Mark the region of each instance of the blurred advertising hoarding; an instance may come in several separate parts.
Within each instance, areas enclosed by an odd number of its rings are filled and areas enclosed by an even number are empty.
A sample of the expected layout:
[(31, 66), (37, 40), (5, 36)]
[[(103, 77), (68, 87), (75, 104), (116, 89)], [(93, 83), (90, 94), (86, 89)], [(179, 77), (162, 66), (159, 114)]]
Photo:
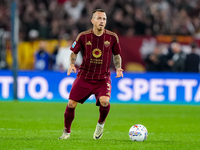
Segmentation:
[[(115, 74), (114, 71), (111, 75), (112, 84), (111, 103), (156, 103), (179, 104), (200, 104), (200, 78), (199, 74), (173, 73), (124, 73), (124, 78), (115, 78)], [(72, 84), (75, 78), (76, 78), (76, 74), (72, 74), (71, 76), (67, 76), (66, 73), (54, 72), (49, 71), (45, 72), (27, 71), (20, 71), (18, 78), (18, 97), (19, 101), (35, 101), (58, 102), (67, 102)], [(13, 79), (11, 71), (0, 71), (0, 101), (11, 101), (13, 98)], [(94, 96), (91, 96), (86, 102), (95, 102)]]

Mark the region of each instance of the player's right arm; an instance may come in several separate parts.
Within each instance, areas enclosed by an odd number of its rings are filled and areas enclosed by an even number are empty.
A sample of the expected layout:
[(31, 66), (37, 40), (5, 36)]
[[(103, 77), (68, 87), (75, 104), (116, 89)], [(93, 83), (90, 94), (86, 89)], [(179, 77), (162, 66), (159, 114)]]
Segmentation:
[(76, 55), (73, 51), (70, 56), (70, 64), (67, 74), (69, 76), (73, 70), (74, 72), (75, 73), (76, 73), (75, 60), (76, 62), (77, 55), (77, 53)]
[(68, 70), (67, 73), (68, 77), (70, 75), (73, 70), (75, 74), (76, 73), (75, 60), (76, 62), (77, 55), (81, 48), (81, 37), (82, 33), (80, 33), (77, 37), (73, 44), (72, 45), (70, 49), (71, 51), (72, 49), (72, 52), (70, 56), (70, 65)]

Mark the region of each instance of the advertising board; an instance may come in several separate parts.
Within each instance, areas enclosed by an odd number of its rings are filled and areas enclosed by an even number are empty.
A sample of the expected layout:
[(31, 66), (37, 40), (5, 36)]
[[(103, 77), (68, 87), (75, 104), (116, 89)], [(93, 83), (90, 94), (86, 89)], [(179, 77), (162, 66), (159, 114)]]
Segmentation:
[[(111, 72), (112, 88), (111, 98), (110, 102), (117, 103), (168, 103), (174, 104), (178, 103), (189, 104), (200, 104), (200, 78), (199, 74), (179, 73), (131, 73), (125, 72), (123, 78), (115, 78), (116, 74)], [(69, 76), (65, 73), (48, 71), (44, 72), (30, 71), (18, 71), (18, 101), (40, 101), (63, 102), (67, 102), (72, 85), (77, 75), (73, 73)], [(0, 71), (0, 100), (7, 101), (13, 100), (13, 79), (11, 71)], [(86, 102), (95, 102), (94, 96), (91, 96)]]

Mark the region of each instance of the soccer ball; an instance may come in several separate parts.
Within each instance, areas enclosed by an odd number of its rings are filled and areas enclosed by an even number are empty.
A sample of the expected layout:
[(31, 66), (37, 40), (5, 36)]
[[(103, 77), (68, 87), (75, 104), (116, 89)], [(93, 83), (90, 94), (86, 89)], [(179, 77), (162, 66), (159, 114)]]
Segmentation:
[(145, 126), (144, 126), (140, 124), (136, 124), (132, 126), (129, 131), (129, 136), (132, 141), (142, 141), (146, 140), (147, 136), (148, 136), (148, 132)]

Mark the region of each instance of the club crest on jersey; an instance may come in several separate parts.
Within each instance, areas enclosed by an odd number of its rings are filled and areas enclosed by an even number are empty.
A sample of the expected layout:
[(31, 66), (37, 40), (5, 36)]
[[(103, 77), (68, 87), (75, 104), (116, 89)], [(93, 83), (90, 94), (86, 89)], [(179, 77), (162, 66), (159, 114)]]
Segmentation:
[(76, 41), (74, 41), (73, 45), (72, 43), (72, 48), (74, 48), (76, 44)]
[(110, 43), (109, 41), (105, 41), (104, 43), (105, 47), (107, 47), (111, 44)]
[(85, 44), (88, 45), (92, 45), (90, 41), (89, 41)]
[(96, 58), (99, 58), (102, 54), (101, 50), (97, 48), (92, 51), (92, 55)]

